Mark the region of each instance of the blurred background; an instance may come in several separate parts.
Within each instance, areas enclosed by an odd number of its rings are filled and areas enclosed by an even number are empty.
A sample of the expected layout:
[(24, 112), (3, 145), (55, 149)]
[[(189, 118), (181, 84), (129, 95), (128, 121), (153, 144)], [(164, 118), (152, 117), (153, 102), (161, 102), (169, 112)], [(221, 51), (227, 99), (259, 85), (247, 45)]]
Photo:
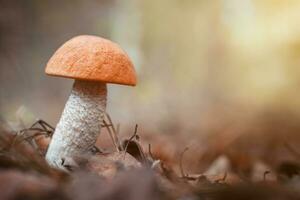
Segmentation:
[[(200, 170), (198, 163), (204, 160), (212, 160), (224, 152), (233, 157), (244, 147), (243, 154), (237, 156), (236, 162), (254, 159), (263, 158), (270, 163), (274, 162), (273, 154), (289, 160), (289, 152), (281, 146), (287, 141), (294, 146), (299, 146), (300, 76), (300, 0), (184, 0), (125, 0), (92, 0), (88, 1), (66, 0), (41, 1), (37, 0), (20, 1), (14, 0), (0, 0), (0, 105), (1, 117), (12, 124), (22, 121), (25, 125), (33, 123), (36, 118), (41, 118), (53, 125), (57, 123), (69, 94), (73, 80), (46, 76), (44, 71), (47, 61), (59, 46), (74, 36), (84, 34), (98, 35), (116, 42), (127, 52), (134, 62), (138, 77), (138, 84), (135, 88), (109, 84), (108, 111), (116, 124), (120, 124), (122, 134), (132, 134), (133, 126), (138, 123), (140, 136), (154, 145), (154, 150), (167, 157), (182, 151), (187, 145), (199, 154), (199, 159), (194, 164)], [(187, 155), (187, 160), (194, 155)]]

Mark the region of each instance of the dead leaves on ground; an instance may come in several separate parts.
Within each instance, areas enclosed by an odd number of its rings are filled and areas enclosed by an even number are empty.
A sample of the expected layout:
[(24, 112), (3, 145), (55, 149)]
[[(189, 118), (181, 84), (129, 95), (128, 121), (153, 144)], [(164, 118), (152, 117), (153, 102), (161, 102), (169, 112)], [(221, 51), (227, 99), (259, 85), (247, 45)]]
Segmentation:
[[(114, 140), (115, 150), (111, 152), (104, 152), (95, 147), (97, 151), (93, 150), (90, 154), (70, 159), (75, 163), (70, 169), (70, 173), (65, 173), (49, 167), (43, 157), (54, 129), (49, 125), (41, 120), (30, 128), (19, 132), (18, 134), (1, 129), (0, 142), (0, 183), (1, 199), (18, 199), (22, 198), (31, 199), (128, 199), (136, 200), (141, 199), (226, 199), (299, 199), (299, 190), (300, 186), (299, 173), (300, 165), (296, 162), (283, 163), (276, 169), (272, 169), (261, 161), (253, 163), (252, 178), (244, 177), (232, 170), (232, 164), (225, 155), (219, 156), (203, 174), (195, 174), (185, 171), (184, 154), (190, 153), (186, 149), (178, 158), (181, 175), (176, 172), (174, 168), (156, 157), (151, 151), (151, 144), (146, 151), (142, 147), (136, 126), (134, 133), (130, 138), (120, 141), (113, 129), (110, 133)], [(107, 128), (114, 126), (106, 123)]]

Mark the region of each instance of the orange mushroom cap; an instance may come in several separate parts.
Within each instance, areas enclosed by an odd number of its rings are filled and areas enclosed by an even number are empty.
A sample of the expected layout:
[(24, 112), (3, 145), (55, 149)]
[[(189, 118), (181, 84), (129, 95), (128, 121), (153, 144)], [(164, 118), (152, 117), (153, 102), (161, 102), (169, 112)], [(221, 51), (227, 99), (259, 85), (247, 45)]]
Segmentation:
[(87, 35), (81, 35), (83, 36), (78, 36), (71, 39), (62, 45), (54, 54), (50, 59), (47, 64), (45, 72), (49, 75), (64, 77), (82, 80), (86, 80), (127, 85), (136, 85), (136, 74), (132, 62), (126, 53), (116, 44), (106, 39), (100, 37)]

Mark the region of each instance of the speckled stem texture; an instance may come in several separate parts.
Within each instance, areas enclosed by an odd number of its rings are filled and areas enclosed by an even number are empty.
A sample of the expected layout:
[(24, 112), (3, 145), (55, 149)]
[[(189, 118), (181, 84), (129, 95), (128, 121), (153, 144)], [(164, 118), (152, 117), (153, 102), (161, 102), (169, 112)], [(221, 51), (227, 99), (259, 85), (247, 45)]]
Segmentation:
[(105, 83), (89, 81), (85, 81), (75, 80), (72, 91), (66, 104), (60, 120), (56, 128), (47, 152), (46, 159), (50, 165), (60, 168), (63, 168), (62, 164), (63, 160), (70, 159), (74, 156), (86, 153), (93, 147), (100, 133), (101, 124), (106, 106), (106, 98), (107, 92)]

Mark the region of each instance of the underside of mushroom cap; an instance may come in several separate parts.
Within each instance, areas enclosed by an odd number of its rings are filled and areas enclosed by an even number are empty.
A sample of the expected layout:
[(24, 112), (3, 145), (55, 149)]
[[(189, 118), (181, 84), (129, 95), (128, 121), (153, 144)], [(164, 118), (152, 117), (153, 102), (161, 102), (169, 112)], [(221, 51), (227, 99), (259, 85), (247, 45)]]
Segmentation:
[(106, 39), (100, 37), (87, 35), (81, 35), (73, 38), (62, 45), (54, 54), (50, 59), (47, 64), (45, 72), (49, 75), (56, 76), (65, 77), (74, 79), (95, 81), (127, 85), (136, 85), (136, 74), (132, 62), (126, 53), (116, 44)]

